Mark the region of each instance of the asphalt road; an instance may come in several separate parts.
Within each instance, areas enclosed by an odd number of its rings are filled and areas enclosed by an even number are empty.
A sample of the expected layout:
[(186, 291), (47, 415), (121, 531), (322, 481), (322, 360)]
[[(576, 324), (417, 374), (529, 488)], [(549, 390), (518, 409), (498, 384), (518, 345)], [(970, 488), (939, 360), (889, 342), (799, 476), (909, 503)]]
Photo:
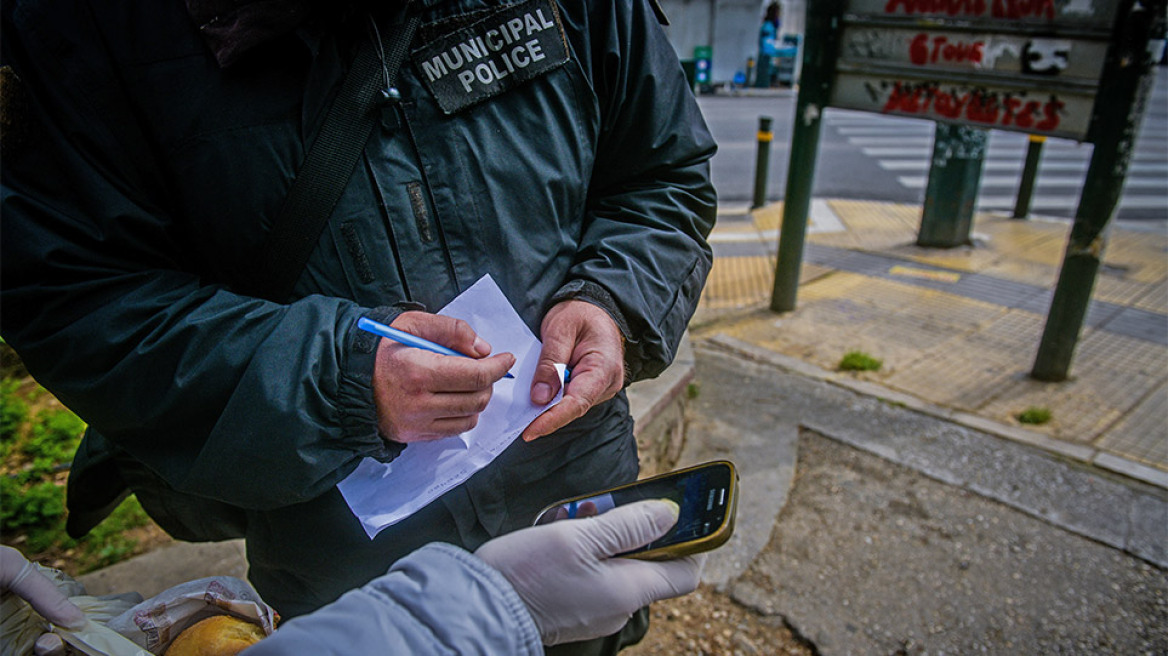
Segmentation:
[[(923, 202), (935, 124), (929, 121), (830, 108), (825, 112), (813, 193), (815, 197), (914, 203)], [(704, 95), (698, 101), (720, 148), (712, 163), (713, 178), (723, 206), (749, 206), (754, 193), (759, 117), (770, 116), (774, 132), (766, 194), (768, 202), (782, 199), (786, 182), (795, 91), (783, 90), (768, 96)], [(1151, 223), (1149, 227), (1168, 228), (1168, 65), (1156, 68), (1156, 81), (1145, 115), (1116, 219)], [(1031, 213), (1054, 218), (1072, 218), (1076, 209), (1092, 146), (1061, 139), (1046, 140)], [(978, 203), (981, 210), (1011, 212), (1013, 208), (1026, 151), (1027, 135), (992, 130)]]

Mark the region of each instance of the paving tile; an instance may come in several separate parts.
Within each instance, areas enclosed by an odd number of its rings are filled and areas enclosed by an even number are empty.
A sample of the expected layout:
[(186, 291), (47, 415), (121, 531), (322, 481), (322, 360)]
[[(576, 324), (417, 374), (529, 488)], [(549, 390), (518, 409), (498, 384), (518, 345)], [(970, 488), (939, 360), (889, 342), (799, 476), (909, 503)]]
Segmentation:
[(1097, 326), (1102, 330), (1162, 345), (1168, 347), (1168, 319), (1164, 315), (1129, 307), (1121, 309), (1105, 322)]
[(1161, 383), (1106, 434), (1097, 444), (1098, 448), (1143, 463), (1153, 465), (1168, 463), (1168, 385)]
[(1133, 305), (1155, 288), (1155, 285), (1145, 282), (1134, 280), (1124, 276), (1122, 272), (1104, 267), (1097, 277), (1092, 293), (1092, 298), (1099, 301), (1128, 306)]
[(1011, 308), (1020, 307), (1043, 293), (1043, 289), (1029, 284), (983, 275), (969, 275), (964, 277), (953, 286), (952, 293), (970, 298)]
[(990, 265), (979, 272), (985, 275), (994, 278), (1012, 281), (1038, 287), (1044, 289), (1053, 287), (1058, 277), (1057, 269), (1044, 262), (1035, 262), (1020, 258), (1012, 258), (999, 253), (998, 258)]
[(763, 302), (768, 298), (770, 291), (769, 286), (763, 284), (773, 276), (774, 260), (767, 256), (754, 256), (737, 257), (716, 257), (702, 297), (702, 305), (714, 308), (741, 307)]
[(995, 397), (1002, 391), (1003, 381), (1019, 375), (1017, 362), (1000, 354), (956, 349), (954, 343), (947, 343), (931, 349), (910, 366), (885, 380), (886, 384), (902, 389), (931, 402), (965, 411), (975, 411), (987, 399)]
[(1128, 277), (1136, 281), (1152, 284), (1162, 282), (1168, 275), (1168, 236), (1161, 234), (1142, 232), (1113, 230), (1105, 250), (1103, 259), (1105, 264), (1123, 269)]
[(1168, 315), (1168, 279), (1163, 279), (1157, 284), (1150, 287), (1145, 295), (1136, 300), (1133, 305), (1135, 308), (1163, 315)]
[(970, 247), (964, 247), (952, 249), (932, 249), (919, 247), (914, 244), (905, 245), (891, 249), (887, 252), (892, 255), (925, 264), (956, 271), (969, 272), (979, 272), (994, 264), (1001, 256), (992, 250)]

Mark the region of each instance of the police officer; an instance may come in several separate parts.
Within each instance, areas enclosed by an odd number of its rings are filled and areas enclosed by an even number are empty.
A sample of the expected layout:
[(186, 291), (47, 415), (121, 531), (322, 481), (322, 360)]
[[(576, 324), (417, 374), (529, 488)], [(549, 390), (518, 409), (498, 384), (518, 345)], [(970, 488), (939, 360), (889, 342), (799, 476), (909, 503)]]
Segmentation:
[[(91, 529), (130, 491), (169, 534), (188, 541), (246, 537), (250, 580), (286, 618), (309, 612), (386, 571), (389, 564), (427, 543), (444, 540), (472, 550), (493, 537), (530, 524), (537, 510), (554, 500), (634, 480), (639, 466), (624, 386), (666, 368), (692, 315), (712, 259), (707, 242), (716, 206), (707, 164), (715, 148), (651, 0), (416, 0), (408, 7), (420, 24), (354, 169), (335, 176), (339, 197), (288, 294), (268, 298), (252, 292), (258, 256), (279, 225), (280, 211), (356, 54), (399, 33), (398, 3), (204, 0), (138, 0), (94, 7), (87, 0), (14, 0), (3, 5), (3, 61), (17, 82), (4, 113), (24, 116), (5, 131), (0, 264), (0, 329), (36, 378), (90, 425), (70, 471), (68, 529), (77, 536)], [(530, 398), (542, 404), (559, 390), (554, 363), (572, 368), (565, 396), (489, 466), (405, 520), (369, 540), (335, 487), (367, 457), (387, 462), (411, 442), (459, 433), (474, 423), (512, 359), (494, 352), (468, 326), (431, 314), (488, 273), (543, 344)], [(361, 316), (380, 320), (473, 356), (449, 358), (379, 340), (355, 328)]]

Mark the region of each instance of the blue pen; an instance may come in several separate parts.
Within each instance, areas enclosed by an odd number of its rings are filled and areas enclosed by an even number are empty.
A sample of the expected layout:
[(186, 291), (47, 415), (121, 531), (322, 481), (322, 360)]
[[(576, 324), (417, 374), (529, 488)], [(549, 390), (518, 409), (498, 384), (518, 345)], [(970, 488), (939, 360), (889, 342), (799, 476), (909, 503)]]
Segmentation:
[[(471, 357), (462, 353), (406, 332), (361, 316), (358, 321), (358, 328), (396, 342), (409, 347), (416, 348), (444, 355), (462, 357)], [(507, 372), (504, 377), (512, 379), (515, 377)]]

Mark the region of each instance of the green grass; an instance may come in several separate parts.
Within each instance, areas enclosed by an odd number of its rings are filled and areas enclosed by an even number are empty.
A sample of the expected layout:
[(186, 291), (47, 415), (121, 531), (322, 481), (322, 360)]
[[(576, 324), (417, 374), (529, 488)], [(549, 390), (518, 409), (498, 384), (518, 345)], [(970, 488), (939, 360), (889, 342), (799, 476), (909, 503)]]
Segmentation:
[(65, 488), (51, 481), (41, 481), (25, 487), (10, 476), (0, 477), (0, 522), (7, 542), (11, 539), (26, 556), (54, 551), (69, 551), (77, 573), (83, 573), (118, 562), (132, 555), (139, 541), (126, 534), (132, 529), (149, 524), (150, 520), (135, 497), (129, 497), (105, 520), (80, 540), (70, 539), (65, 530)]
[(113, 564), (132, 556), (138, 544), (138, 540), (126, 534), (132, 529), (150, 524), (151, 520), (142, 508), (136, 497), (132, 496), (121, 503), (110, 516), (79, 541), (71, 541), (77, 548), (76, 556), (79, 571), (83, 573)]
[(22, 531), (29, 534), (30, 546), (34, 551), (42, 551), (48, 546), (40, 535), (43, 529), (55, 524), (58, 519), (63, 519), (65, 507), (63, 489), (50, 481), (41, 481), (31, 485), (21, 485), (15, 478), (5, 477), (0, 481), (0, 525), (4, 525), (5, 531)]
[(1015, 416), (1020, 423), (1034, 425), (1040, 425), (1048, 423), (1052, 418), (1052, 413), (1047, 407), (1031, 406), (1022, 411)]
[(80, 574), (121, 561), (133, 555), (138, 545), (134, 530), (151, 522), (135, 497), (129, 497), (104, 521), (80, 540), (71, 539), (65, 531), (65, 476), (87, 424), (60, 405), (42, 388), (31, 380), (7, 345), (0, 344), (0, 354), (4, 360), (0, 380), (0, 532), (4, 543), (14, 546), (34, 560), (46, 557), (65, 558), (72, 573)]
[(4, 454), (17, 436), (22, 425), (27, 421), (29, 412), (27, 404), (17, 393), (20, 386), (19, 381), (14, 379), (0, 380), (0, 446)]
[(838, 365), (838, 369), (842, 371), (877, 371), (882, 367), (883, 361), (859, 350), (854, 350), (848, 352), (843, 356)]
[(38, 412), (30, 426), (25, 439), (18, 446), (18, 450), (32, 465), (27, 465), (22, 475), (31, 480), (48, 476), (67, 467), (71, 462), (86, 427), (83, 421), (67, 410), (51, 408)]
[(700, 394), (700, 386), (697, 382), (692, 382), (687, 385), (686, 391), (686, 395), (688, 399), (692, 400), (697, 398)]

